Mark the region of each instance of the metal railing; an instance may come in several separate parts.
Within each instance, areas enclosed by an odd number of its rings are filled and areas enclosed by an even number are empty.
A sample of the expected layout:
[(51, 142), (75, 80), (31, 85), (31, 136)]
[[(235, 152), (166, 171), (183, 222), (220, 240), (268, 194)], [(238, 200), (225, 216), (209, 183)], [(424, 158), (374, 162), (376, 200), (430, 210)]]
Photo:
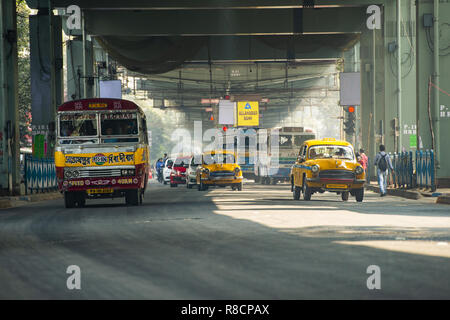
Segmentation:
[(427, 187), (434, 191), (436, 190), (435, 178), (435, 174), (434, 151), (432, 150), (427, 150), (423, 151), (416, 151), (416, 167), (417, 185), (421, 188)]
[(414, 175), (414, 169), (413, 154), (410, 150), (409, 152), (403, 152), (399, 153), (389, 154), (394, 168), (394, 172), (390, 171), (389, 174), (388, 184), (392, 185), (396, 188), (410, 189), (415, 186)]
[[(434, 154), (433, 150), (425, 150), (427, 151), (422, 151), (394, 153), (388, 153), (395, 171), (389, 170), (387, 177), (387, 185), (396, 188), (410, 189), (418, 187), (421, 188), (428, 188), (432, 191), (436, 191), (435, 177)], [(373, 167), (373, 169), (377, 169), (374, 163), (369, 162)], [(369, 169), (368, 172), (372, 172)]]
[(36, 158), (29, 154), (25, 155), (24, 172), (25, 193), (37, 193), (52, 192), (57, 190), (57, 185), (56, 172), (54, 159)]

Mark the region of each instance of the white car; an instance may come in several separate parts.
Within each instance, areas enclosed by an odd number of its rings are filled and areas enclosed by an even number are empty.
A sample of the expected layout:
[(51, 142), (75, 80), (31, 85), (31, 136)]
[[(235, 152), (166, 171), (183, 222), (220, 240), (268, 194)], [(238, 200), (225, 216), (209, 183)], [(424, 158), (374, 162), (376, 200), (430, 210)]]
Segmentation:
[(196, 185), (196, 181), (197, 169), (198, 167), (201, 163), (201, 155), (197, 156), (195, 156), (190, 159), (189, 167), (186, 170), (186, 184), (187, 188), (191, 189), (193, 185)]
[(170, 183), (170, 172), (171, 174), (173, 164), (175, 160), (174, 158), (168, 158), (164, 164), (163, 171), (163, 176), (164, 184)]

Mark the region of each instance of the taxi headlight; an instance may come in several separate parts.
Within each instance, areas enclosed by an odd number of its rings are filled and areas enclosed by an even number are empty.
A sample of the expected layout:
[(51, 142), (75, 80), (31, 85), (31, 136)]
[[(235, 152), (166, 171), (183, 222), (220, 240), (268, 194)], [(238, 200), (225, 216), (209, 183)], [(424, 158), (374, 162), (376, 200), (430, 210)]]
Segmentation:
[(311, 167), (311, 171), (314, 173), (317, 173), (319, 170), (320, 169), (318, 165), (314, 165)]
[(358, 175), (362, 174), (364, 171), (364, 170), (361, 166), (357, 166), (355, 170), (355, 173)]

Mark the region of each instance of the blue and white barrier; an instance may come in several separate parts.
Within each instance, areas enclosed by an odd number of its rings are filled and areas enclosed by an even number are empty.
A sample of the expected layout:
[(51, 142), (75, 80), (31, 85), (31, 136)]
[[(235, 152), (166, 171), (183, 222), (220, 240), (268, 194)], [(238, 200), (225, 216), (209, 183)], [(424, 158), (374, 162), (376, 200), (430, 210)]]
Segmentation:
[(31, 193), (39, 193), (57, 191), (57, 186), (56, 171), (55, 166), (54, 159), (43, 159), (33, 158), (33, 156), (28, 153), (25, 157), (25, 161), (24, 170), (25, 176), (24, 178), (26, 194)]

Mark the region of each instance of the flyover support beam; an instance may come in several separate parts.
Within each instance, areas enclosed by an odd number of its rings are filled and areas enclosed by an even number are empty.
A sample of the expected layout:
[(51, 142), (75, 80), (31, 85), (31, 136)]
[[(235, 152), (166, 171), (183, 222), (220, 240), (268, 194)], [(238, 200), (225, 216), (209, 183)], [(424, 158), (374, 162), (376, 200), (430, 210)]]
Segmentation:
[(345, 33), (358, 33), (362, 25), (365, 25), (366, 13), (366, 8), (360, 7), (348, 7), (343, 8), (303, 9), (299, 8), (279, 9), (268, 9), (264, 10), (254, 9), (241, 10), (227, 9), (219, 10), (215, 9), (195, 10), (171, 10), (127, 11), (125, 15), (123, 10), (84, 10), (86, 29), (89, 34), (107, 36), (164, 36), (183, 35), (187, 36), (222, 35), (281, 35), (304, 34)]
[[(380, 120), (384, 119), (384, 85), (383, 81), (384, 77), (384, 59), (383, 30), (362, 28), (360, 45), (361, 77), (361, 123), (362, 133), (361, 131), (362, 142), (361, 147), (365, 150), (367, 155), (373, 160), (375, 156), (379, 146), (383, 141), (382, 129), (380, 125), (382, 123)], [(375, 177), (375, 169), (369, 173), (372, 178)]]
[[(352, 48), (348, 50), (343, 53), (344, 65), (344, 72), (360, 72), (360, 64), (359, 53), (360, 55), (359, 42), (352, 47)], [(355, 150), (359, 150), (361, 144), (361, 140), (359, 137), (359, 133), (361, 128), (359, 119), (361, 114), (360, 110), (360, 106), (355, 106), (355, 117), (356, 117), (354, 134), (349, 134), (344, 132), (344, 136), (346, 141), (351, 142), (355, 148)], [(348, 116), (348, 112), (341, 112), (342, 115), (343, 113), (342, 126)]]
[(417, 37), (417, 122), (419, 142), (417, 146), (423, 150), (434, 148), (436, 155), (436, 174), (438, 186), (450, 186), (450, 161), (446, 160), (450, 158), (450, 148), (448, 148), (448, 138), (450, 134), (450, 86), (447, 85), (450, 81), (450, 50), (448, 34), (448, 29), (450, 13), (450, 2), (417, 0), (417, 25), (416, 29)]
[(54, 14), (46, 8), (40, 8), (37, 15), (30, 16), (30, 42), (31, 82), (33, 145), (33, 152), (35, 157), (53, 157), (55, 138), (55, 118), (57, 106), (63, 102), (63, 79), (62, 34), (61, 17), (52, 15)]
[(19, 155), (20, 151), (19, 138), (18, 105), (18, 81), (17, 40), (16, 7), (16, 0), (4, 0), (0, 2), (0, 194), (16, 195), (20, 194), (20, 166)]
[(83, 46), (81, 36), (78, 36), (66, 42), (67, 72), (67, 100), (74, 100), (83, 98), (84, 88), (84, 79), (82, 78), (83, 72)]
[(93, 75), (94, 57), (93, 46), (93, 42), (92, 37), (88, 35), (86, 31), (84, 14), (83, 12), (82, 35), (82, 51), (83, 71), (82, 69), (83, 97), (86, 98), (90, 98), (94, 97), (94, 87), (95, 83)]
[(416, 19), (415, 15), (416, 7), (414, 1), (387, 2), (384, 8), (384, 50), (383, 52), (385, 61), (384, 70), (385, 75), (384, 80), (384, 87), (385, 95), (384, 100), (385, 106), (383, 122), (383, 141), (388, 152), (416, 151), (416, 119), (414, 110), (416, 103), (416, 66), (415, 31)]

